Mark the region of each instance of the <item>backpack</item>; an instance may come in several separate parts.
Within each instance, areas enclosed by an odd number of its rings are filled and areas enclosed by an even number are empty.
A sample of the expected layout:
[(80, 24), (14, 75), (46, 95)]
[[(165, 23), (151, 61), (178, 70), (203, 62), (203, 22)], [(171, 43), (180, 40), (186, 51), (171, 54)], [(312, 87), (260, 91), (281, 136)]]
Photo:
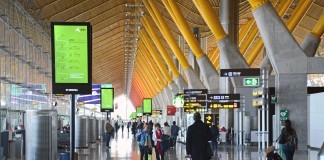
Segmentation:
[(162, 152), (164, 152), (170, 148), (170, 143), (171, 137), (168, 135), (162, 134), (161, 139), (162, 140), (160, 144), (161, 146)]

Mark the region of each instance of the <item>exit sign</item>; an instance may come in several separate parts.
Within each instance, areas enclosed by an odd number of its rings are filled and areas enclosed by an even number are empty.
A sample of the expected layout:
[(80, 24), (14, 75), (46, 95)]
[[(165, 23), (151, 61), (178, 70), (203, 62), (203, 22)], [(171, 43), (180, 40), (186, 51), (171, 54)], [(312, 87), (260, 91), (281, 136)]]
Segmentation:
[(243, 81), (245, 82), (243, 82), (244, 86), (259, 86), (259, 78), (244, 78), (244, 80)]

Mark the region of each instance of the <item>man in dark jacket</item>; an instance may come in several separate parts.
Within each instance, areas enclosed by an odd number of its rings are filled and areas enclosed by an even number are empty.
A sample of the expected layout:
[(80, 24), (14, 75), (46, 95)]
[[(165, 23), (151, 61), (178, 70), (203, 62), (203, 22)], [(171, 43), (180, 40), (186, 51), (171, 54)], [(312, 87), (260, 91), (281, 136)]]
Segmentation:
[(187, 154), (190, 158), (191, 155), (192, 160), (207, 160), (211, 159), (210, 155), (208, 155), (208, 151), (207, 147), (211, 148), (208, 142), (208, 141), (212, 140), (212, 134), (210, 128), (205, 124), (201, 121), (201, 117), (200, 113), (196, 112), (194, 115), (194, 124), (188, 127), (186, 142), (186, 148)]

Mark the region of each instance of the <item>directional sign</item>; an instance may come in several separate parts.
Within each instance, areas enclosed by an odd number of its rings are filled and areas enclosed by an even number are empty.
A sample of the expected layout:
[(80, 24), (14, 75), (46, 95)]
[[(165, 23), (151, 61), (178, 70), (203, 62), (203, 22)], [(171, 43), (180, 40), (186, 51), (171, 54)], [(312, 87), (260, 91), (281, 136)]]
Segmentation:
[(250, 69), (220, 69), (220, 76), (223, 77), (232, 77), (249, 76), (260, 76), (260, 69), (258, 68), (252, 68)]
[(192, 107), (190, 108), (195, 107), (199, 107), (206, 106), (206, 102), (185, 102), (183, 107), (185, 108)]
[(252, 99), (252, 106), (256, 107), (261, 106), (264, 104), (264, 99), (262, 98), (256, 98)]
[(204, 123), (208, 125), (210, 127), (211, 127), (214, 120), (213, 118), (213, 114), (204, 114)]
[(184, 96), (184, 100), (206, 100), (206, 95), (191, 95), (189, 96)]
[(184, 94), (196, 95), (199, 94), (207, 94), (208, 92), (208, 90), (206, 89), (184, 89)]
[(266, 92), (264, 91), (265, 89), (261, 87), (259, 88), (253, 88), (252, 92), (252, 96), (257, 97), (261, 96)]
[(216, 109), (231, 109), (240, 108), (240, 102), (207, 102), (207, 108)]
[(240, 94), (207, 94), (207, 100), (240, 100)]
[(244, 86), (259, 86), (259, 78), (244, 78), (243, 81)]

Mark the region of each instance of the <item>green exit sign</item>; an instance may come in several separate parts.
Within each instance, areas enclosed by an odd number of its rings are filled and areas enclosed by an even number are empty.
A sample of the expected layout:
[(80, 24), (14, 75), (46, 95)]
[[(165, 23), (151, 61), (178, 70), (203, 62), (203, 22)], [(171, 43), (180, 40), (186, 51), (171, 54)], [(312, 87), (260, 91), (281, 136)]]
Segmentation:
[(244, 86), (259, 86), (259, 78), (244, 78)]

